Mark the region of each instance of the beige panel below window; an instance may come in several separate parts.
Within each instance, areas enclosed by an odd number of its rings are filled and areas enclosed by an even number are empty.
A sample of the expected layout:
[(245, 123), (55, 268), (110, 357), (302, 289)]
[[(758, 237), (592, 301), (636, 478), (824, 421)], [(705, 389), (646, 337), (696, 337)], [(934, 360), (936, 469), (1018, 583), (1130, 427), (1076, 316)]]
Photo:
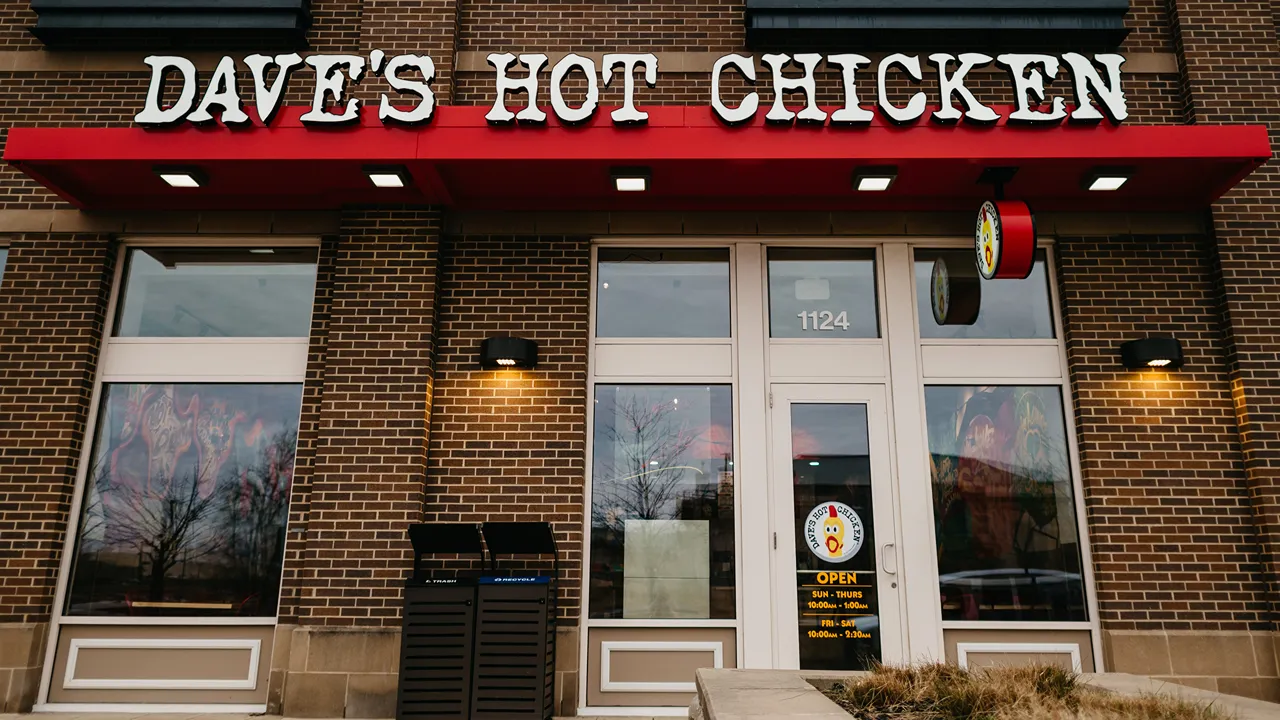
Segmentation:
[[(980, 667), (993, 665), (1028, 664), (1035, 662), (1051, 662), (1069, 668), (1071, 660), (1067, 651), (1045, 652), (1031, 649), (1031, 646), (1055, 645), (1075, 646), (1078, 650), (1082, 672), (1094, 672), (1095, 664), (1090, 630), (1012, 630), (990, 629), (971, 630), (947, 629), (944, 633), (944, 643), (947, 662), (958, 663), (958, 643), (969, 645), (968, 662), (970, 667)], [(999, 650), (973, 649), (973, 645), (1000, 645)]]
[[(596, 628), (589, 629), (588, 642), (586, 705), (591, 707), (664, 706), (687, 707), (694, 695), (693, 691), (674, 692), (634, 689), (627, 686), (620, 690), (602, 691), (602, 645), (610, 642), (609, 674), (604, 684), (629, 683), (694, 683), (697, 668), (714, 666), (714, 649), (720, 649), (722, 667), (736, 667), (736, 630), (732, 628)], [(644, 650), (635, 649), (642, 646), (653, 648)]]
[[(274, 630), (274, 626), (118, 626), (64, 625), (60, 629), (49, 695), (50, 703), (155, 703), (178, 704), (265, 704)], [(69, 684), (67, 670), (74, 646), (76, 650)], [(251, 673), (254, 647), (257, 651), (256, 671)]]

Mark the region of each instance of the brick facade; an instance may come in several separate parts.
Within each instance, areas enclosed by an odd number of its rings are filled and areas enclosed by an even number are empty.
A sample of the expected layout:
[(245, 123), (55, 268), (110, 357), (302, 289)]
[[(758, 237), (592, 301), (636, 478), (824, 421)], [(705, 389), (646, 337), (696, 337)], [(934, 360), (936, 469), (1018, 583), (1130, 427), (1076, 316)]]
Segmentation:
[[(434, 208), (348, 208), (322, 241), (269, 703), (291, 715), (385, 717), (394, 682), (400, 586), (409, 562), (403, 528), (411, 522), (534, 519), (552, 522), (565, 559), (560, 610), (564, 653), (561, 709), (571, 712), (582, 585), (590, 233), (579, 228), (518, 234), (447, 233), (448, 211)], [(1280, 387), (1276, 299), (1280, 291), (1280, 225), (1274, 220), (1278, 172), (1269, 165), (1255, 173), (1212, 210), (1212, 235), (1059, 234), (1059, 279), (1107, 666), (1262, 697), (1280, 697), (1276, 642), (1280, 612)], [(12, 167), (0, 167), (0, 232), (9, 232), (10, 256), (0, 289), (0, 643), (22, 651), (0, 655), (0, 712), (30, 706), (38, 680), (76, 471), (83, 446), (120, 227), (136, 233), (187, 233), (204, 221), (193, 214), (131, 216), (112, 233), (36, 233), (14, 230), (71, 207)], [(742, 0), (607, 2), (312, 0), (311, 50), (319, 52), (417, 51), (436, 61), (438, 103), (488, 106), (493, 100), (492, 76), (462, 64), (460, 53), (633, 51), (687, 54), (745, 52)], [(1280, 128), (1280, 54), (1273, 3), (1132, 0), (1125, 52), (1176, 58), (1177, 70), (1145, 71), (1125, 79), (1134, 124), (1261, 123)], [(26, 30), (35, 20), (27, 2), (0, 2), (0, 144), (9, 126), (127, 126), (142, 103), (148, 77), (139, 62), (91, 53), (48, 54)], [(1173, 333), (1185, 343), (1188, 366), (1166, 382), (1117, 367), (1117, 344), (1148, 333)], [(509, 331), (538, 341), (543, 358), (536, 372), (501, 380), (474, 364), (479, 340)], [(706, 72), (669, 72), (637, 94), (641, 104), (705, 105), (711, 84)], [(969, 85), (987, 103), (1011, 102), (1005, 76), (977, 74)], [(1197, 665), (1186, 658), (1236, 657), (1248, 649), (1251, 667)], [(837, 75), (821, 73), (820, 101), (841, 101)], [(617, 84), (600, 93), (605, 105), (620, 98)], [(899, 101), (918, 89), (903, 83), (891, 91)], [(306, 90), (296, 85), (287, 102), (307, 102)], [(872, 74), (865, 73), (860, 96), (872, 98)], [(936, 102), (935, 82), (920, 86)], [(762, 82), (761, 105), (773, 99)]]
[(0, 702), (0, 712), (13, 712), (31, 705), (39, 679), (45, 630), (50, 617), (76, 470), (84, 444), (115, 256), (113, 245), (106, 236), (78, 234), (22, 234), (11, 238), (5, 271), (0, 286), (0, 479), (0, 632), (7, 662), (0, 669), (0, 685), (8, 690)]

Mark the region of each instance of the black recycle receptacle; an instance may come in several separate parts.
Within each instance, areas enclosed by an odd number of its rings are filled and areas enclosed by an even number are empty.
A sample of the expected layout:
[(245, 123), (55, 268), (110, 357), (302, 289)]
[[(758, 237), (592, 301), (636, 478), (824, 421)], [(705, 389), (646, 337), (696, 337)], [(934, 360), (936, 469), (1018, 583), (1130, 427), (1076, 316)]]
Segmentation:
[[(553, 714), (556, 600), (558, 589), (558, 557), (551, 528), (547, 523), (486, 523), (481, 527), (464, 524), (420, 524), (409, 528), (415, 554), (414, 570), (405, 590), (397, 720), (473, 718), (480, 720), (516, 719), (545, 720)], [(450, 555), (479, 557), (479, 564), (464, 570), (424, 572), (422, 555)], [(550, 556), (551, 572), (499, 569), (497, 556)], [(489, 563), (485, 568), (486, 546)]]

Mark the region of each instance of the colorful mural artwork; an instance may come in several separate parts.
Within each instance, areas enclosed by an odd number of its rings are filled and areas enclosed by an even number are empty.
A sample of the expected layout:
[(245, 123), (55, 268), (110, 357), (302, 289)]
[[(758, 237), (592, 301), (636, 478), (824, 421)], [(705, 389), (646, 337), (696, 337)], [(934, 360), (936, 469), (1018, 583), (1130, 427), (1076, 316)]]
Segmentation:
[(971, 387), (933, 386), (925, 388), (944, 618), (970, 620), (1085, 620), (1085, 605), (1072, 481), (1059, 387)]
[(270, 615), (275, 611), (301, 400), (299, 385), (164, 384), (107, 384), (86, 487), (68, 614), (195, 615), (217, 614)]

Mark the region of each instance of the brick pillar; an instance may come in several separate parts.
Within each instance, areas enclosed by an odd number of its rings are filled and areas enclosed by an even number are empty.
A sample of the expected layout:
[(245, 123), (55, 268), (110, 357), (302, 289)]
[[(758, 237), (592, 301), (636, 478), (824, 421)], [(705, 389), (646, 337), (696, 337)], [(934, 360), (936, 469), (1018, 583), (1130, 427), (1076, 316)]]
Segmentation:
[[(1280, 617), (1280, 366), (1275, 361), (1280, 332), (1280, 225), (1275, 219), (1280, 209), (1280, 169), (1273, 163), (1256, 171), (1212, 208), (1233, 399), (1242, 442), (1248, 486), (1261, 546), (1273, 628)], [(1280, 53), (1273, 14), (1269, 3), (1172, 0), (1176, 45), (1184, 75), (1188, 121), (1203, 124), (1257, 123), (1269, 126), (1274, 145), (1280, 126)]]
[(306, 525), (291, 524), (290, 543), (301, 544), (295, 560), (303, 565), (295, 574), (296, 595), (291, 602), (298, 625), (284, 647), (278, 638), (275, 652), (288, 654), (282, 712), (292, 716), (331, 717), (389, 717), (394, 714), (401, 591), (410, 562), (406, 527), (421, 520), (432, 378), (439, 213), (426, 207), (362, 207), (345, 209), (333, 264), (314, 456), (307, 491)]
[[(555, 688), (556, 715), (574, 715), (577, 708), (578, 648), (577, 621), (580, 611), (583, 559), (583, 499), (585, 476), (588, 320), (590, 307), (590, 244), (588, 238), (461, 236), (451, 237), (442, 253), (437, 367), (426, 505), (427, 519), (440, 522), (543, 521), (553, 525), (561, 561)], [(484, 371), (477, 365), (478, 347), (486, 337), (510, 334), (533, 340), (539, 344), (539, 365), (531, 370)]]
[(0, 283), (0, 713), (29, 711), (37, 690), (78, 463), (83, 445), (114, 263), (114, 247), (107, 236), (70, 234), (24, 234), (12, 238), (6, 269)]

